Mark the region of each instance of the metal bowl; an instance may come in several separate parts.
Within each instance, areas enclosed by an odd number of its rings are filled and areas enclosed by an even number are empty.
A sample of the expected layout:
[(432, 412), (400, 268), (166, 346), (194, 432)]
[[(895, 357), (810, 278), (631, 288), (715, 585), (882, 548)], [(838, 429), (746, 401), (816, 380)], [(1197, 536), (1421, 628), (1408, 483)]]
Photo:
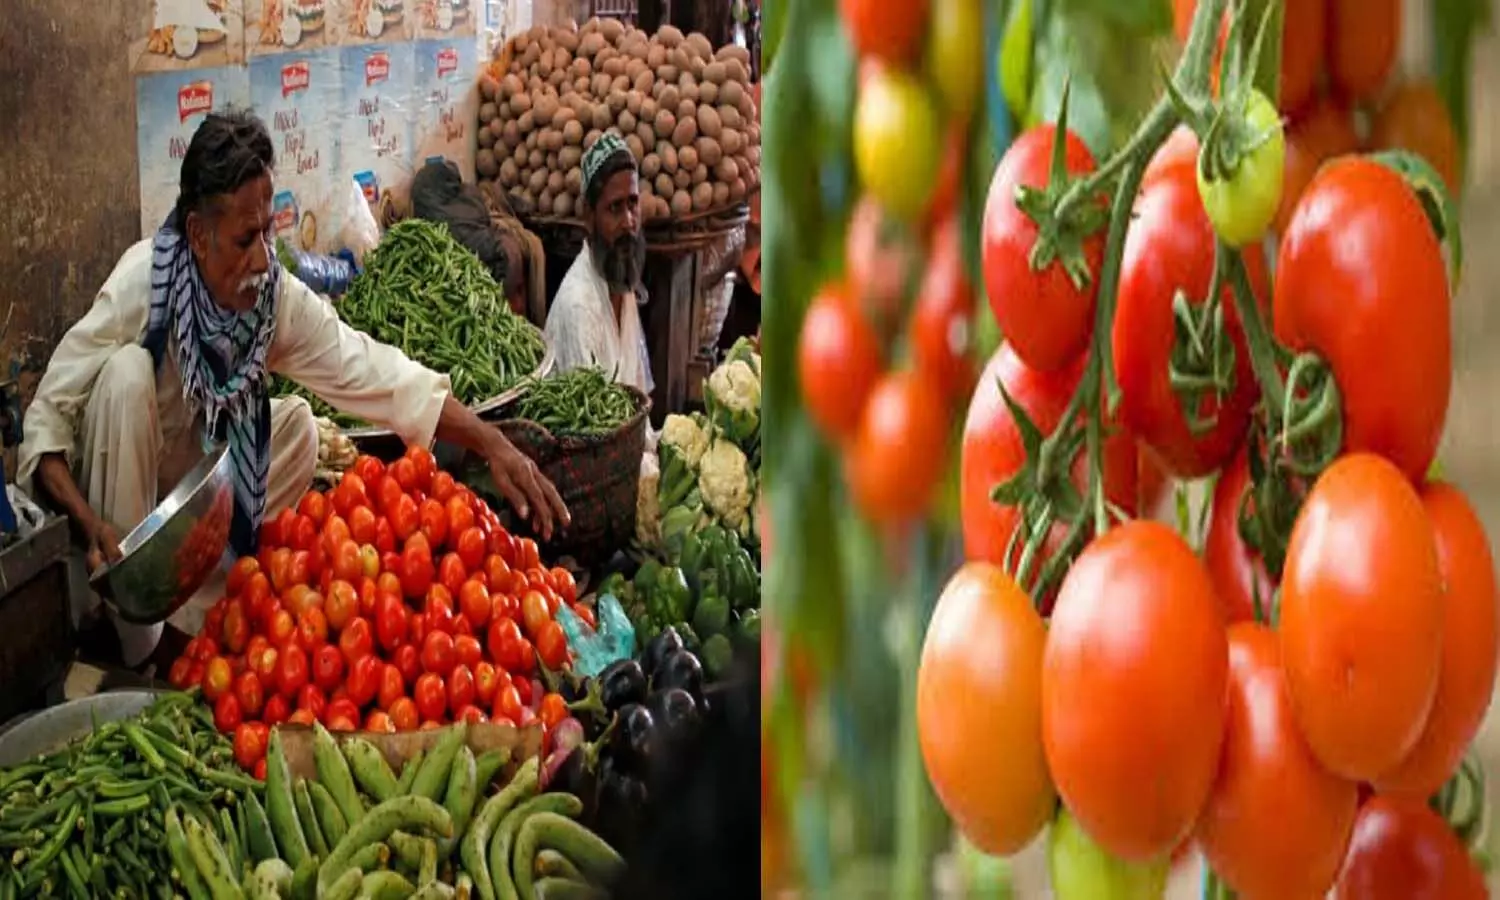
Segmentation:
[(219, 445), (208, 453), (171, 492), (162, 503), (126, 536), (121, 545), (122, 558), (97, 570), (90, 578), (91, 587), (116, 608), (122, 618), (134, 624), (155, 624), (166, 620), (197, 592), (220, 563), (227, 547), (234, 502), (230, 458), (226, 445)]

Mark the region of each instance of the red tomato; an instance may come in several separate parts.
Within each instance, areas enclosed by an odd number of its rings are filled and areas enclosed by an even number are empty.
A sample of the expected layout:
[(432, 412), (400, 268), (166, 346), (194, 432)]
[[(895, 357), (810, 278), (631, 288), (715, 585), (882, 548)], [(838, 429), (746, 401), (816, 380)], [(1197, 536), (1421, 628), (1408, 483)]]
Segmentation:
[(260, 573), (259, 561), (254, 556), (240, 557), (232, 566), (226, 578), (226, 593), (231, 596), (237, 596), (241, 595), (253, 575)]
[(539, 716), (545, 727), (550, 731), (571, 715), (565, 700), (559, 693), (548, 693), (543, 697), (540, 705)]
[(357, 719), (342, 715), (329, 715), (327, 724), (328, 730), (335, 733), (346, 733), (355, 731)]
[(390, 522), (386, 517), (382, 516), (377, 519), (373, 544), (378, 552), (382, 555), (382, 563), (385, 554), (393, 552), (396, 546), (396, 537)]
[(877, 336), (863, 311), (842, 285), (829, 285), (815, 298), (804, 319), (799, 341), (798, 362), (802, 396), (810, 416), (829, 438), (836, 440), (852, 438), (859, 426), (866, 401), (878, 381), (883, 365)]
[(259, 675), (253, 671), (245, 671), (239, 675), (235, 683), (235, 694), (243, 714), (252, 718), (259, 716), (263, 709), (265, 698), (265, 692)]
[(484, 628), (490, 619), (492, 608), (492, 603), (488, 589), (476, 578), (467, 581), (462, 585), (458, 594), (460, 610), (466, 619), (476, 628)]
[(297, 692), (297, 709), (306, 710), (320, 721), (325, 720), (328, 703), (327, 698), (323, 692), (314, 685), (306, 684)]
[(572, 573), (566, 568), (559, 566), (551, 568), (549, 575), (553, 589), (564, 603), (571, 605), (577, 601), (577, 585)]
[(315, 592), (305, 585), (298, 584), (289, 588), (281, 596), (281, 603), (296, 616), (300, 617), (303, 612), (314, 605), (310, 602), (310, 598)]
[(409, 446), (404, 457), (413, 462), (417, 490), (427, 491), (437, 470), (436, 461), (431, 451), (424, 447), (416, 446)]
[(351, 539), (361, 545), (374, 544), (376, 529), (376, 514), (369, 506), (360, 505), (350, 510), (347, 518)]
[(500, 674), (489, 661), (481, 661), (473, 666), (476, 702), (486, 708), (492, 708), (495, 693), (500, 685)]
[(508, 665), (506, 670), (519, 675), (529, 675), (535, 672), (537, 662), (536, 653), (532, 641), (522, 636), (515, 651), (518, 655), (517, 668), (512, 669)]
[(278, 595), (291, 586), (290, 573), (292, 550), (286, 547), (279, 547), (270, 554), (269, 564), (265, 567), (270, 579), (273, 590)]
[(215, 656), (209, 660), (205, 668), (201, 684), (205, 699), (211, 703), (215, 702), (222, 696), (232, 691), (233, 687), (233, 673), (228, 660), (223, 657)]
[(1211, 867), (1239, 895), (1248, 898), (1324, 897), (1335, 881), (1357, 812), (1357, 785), (1328, 773), (1313, 757), (1298, 728), (1288, 699), (1276, 633), (1264, 625), (1243, 621), (1229, 628), (1229, 694), (1223, 754), (1216, 783), (1198, 823), (1197, 838)]
[(1442, 660), (1443, 586), (1433, 528), (1416, 492), (1392, 463), (1369, 453), (1341, 457), (1313, 484), (1291, 533), (1282, 580), (1279, 629), (1291, 698), (1310, 747), (1325, 767), (1350, 780), (1369, 781), (1394, 769), (1415, 746), (1434, 702)]
[(566, 637), (561, 624), (554, 620), (548, 620), (536, 634), (536, 649), (543, 665), (552, 670), (560, 670), (568, 662), (568, 646)]
[(467, 666), (472, 670), (483, 660), (483, 648), (479, 640), (471, 634), (461, 634), (454, 638), (455, 657), (458, 663)]
[[(1081, 365), (1061, 373), (1042, 373), (1023, 364), (1008, 344), (1002, 344), (986, 365), (970, 405), (964, 430), (960, 468), (960, 511), (967, 559), (1003, 564), (1006, 545), (1019, 524), (1017, 508), (998, 505), (990, 499), (992, 490), (1017, 472), (1026, 459), (1019, 430), (999, 390), (1000, 383), (1044, 435), (1055, 430), (1082, 375)], [(1104, 448), (1105, 490), (1111, 502), (1132, 514), (1136, 507), (1138, 469), (1136, 443), (1128, 434), (1119, 433), (1107, 439)], [(1072, 470), (1074, 483), (1082, 490), (1086, 488), (1086, 454), (1079, 453)], [(1066, 526), (1055, 526), (1047, 546), (1055, 549), (1066, 533)], [(1042, 598), (1043, 613), (1050, 609), (1050, 598)]]
[(1416, 81), (1400, 85), (1385, 98), (1373, 124), (1370, 145), (1382, 149), (1405, 149), (1417, 153), (1430, 163), (1443, 179), (1449, 191), (1456, 194), (1461, 190), (1463, 180), (1461, 143), (1441, 95), (1432, 82)]
[(961, 232), (957, 218), (949, 218), (941, 224), (933, 238), (910, 327), (916, 368), (938, 387), (946, 401), (954, 403), (969, 395), (978, 372), (973, 353), (971, 332), (976, 302), (975, 290), (969, 281), (962, 257)]
[[(1220, 468), (1243, 440), (1251, 409), (1259, 395), (1231, 289), (1226, 283), (1219, 294), (1234, 355), (1229, 388), (1222, 396), (1206, 391), (1196, 399), (1195, 412), (1200, 419), (1214, 419), (1213, 427), (1195, 436), (1184, 414), (1185, 399), (1173, 390), (1168, 369), (1179, 348), (1173, 303), (1179, 290), (1199, 309), (1206, 302), (1215, 260), (1215, 236), (1198, 195), (1193, 169), (1181, 165), (1159, 176), (1139, 194), (1125, 244), (1112, 337), (1114, 367), (1121, 394), (1121, 414), (1127, 426), (1160, 457), (1169, 473), (1191, 480)], [(1244, 256), (1251, 283), (1263, 303), (1269, 293), (1269, 281), (1258, 246)]]
[[(516, 677), (513, 679), (513, 683), (516, 688), (521, 702), (523, 706), (529, 707), (533, 699), (533, 683), (531, 679), (527, 677), (522, 673), (518, 673)], [(527, 646), (523, 649), (530, 651), (530, 647)]]
[(335, 546), (331, 560), (333, 574), (335, 578), (351, 583), (356, 582), (365, 575), (364, 564), (359, 545), (350, 539), (341, 542)]
[(358, 660), (373, 653), (375, 646), (374, 631), (368, 619), (356, 616), (339, 636), (339, 648), (346, 660), (351, 666)]
[(344, 656), (337, 647), (325, 644), (317, 649), (313, 656), (312, 675), (313, 683), (325, 691), (332, 691), (342, 684), (345, 665)]
[(179, 690), (186, 690), (191, 686), (190, 673), (193, 664), (191, 659), (184, 655), (177, 658), (169, 669), (168, 681), (175, 688)]
[(919, 0), (893, 5), (876, 0), (839, 0), (839, 10), (852, 44), (859, 54), (893, 64), (913, 63), (920, 55), (929, 15), (929, 0)]
[(432, 477), (430, 496), (441, 503), (445, 503), (455, 492), (456, 484), (452, 475), (444, 471), (438, 471)]
[(519, 672), (523, 664), (521, 656), (521, 643), (523, 639), (520, 628), (513, 618), (496, 618), (491, 624), (487, 638), (487, 647), (491, 659), (506, 672)]
[(406, 606), (398, 595), (390, 593), (380, 593), (378, 602), (379, 606), (376, 615), (376, 633), (381, 647), (388, 652), (393, 651), (401, 645), (407, 634), (408, 616)]
[(1142, 184), (1143, 189), (1160, 177), (1168, 174), (1181, 167), (1186, 167), (1190, 173), (1195, 169), (1199, 152), (1199, 141), (1190, 126), (1183, 124), (1174, 129), (1152, 157), (1143, 175)]
[(429, 673), (445, 676), (451, 672), (457, 661), (452, 636), (442, 631), (433, 630), (428, 632), (424, 640), (421, 655), (423, 669)]
[(489, 549), (491, 554), (499, 555), (508, 566), (515, 564), (518, 550), (515, 539), (502, 528), (496, 527), (489, 536)]
[(461, 495), (455, 495), (448, 500), (446, 504), (447, 534), (454, 536), (455, 544), (464, 531), (474, 526), (476, 519), (472, 508), (467, 498)]
[(273, 727), (287, 721), (290, 712), (287, 698), (279, 694), (273, 694), (266, 699), (263, 710), (262, 719), (266, 725)]
[(443, 555), (439, 562), (437, 572), (437, 580), (452, 594), (456, 596), (469, 576), (468, 570), (459, 556), (451, 552)]
[(413, 694), (417, 712), (422, 719), (435, 721), (443, 718), (447, 708), (447, 693), (442, 677), (432, 672), (426, 672), (418, 678)]
[(1359, 810), (1348, 850), (1333, 896), (1338, 900), (1412, 900), (1418, 898), (1453, 900), (1478, 900), (1489, 897), (1484, 878), (1451, 828), (1424, 801), (1376, 796)]
[[(1040, 371), (1053, 372), (1077, 361), (1087, 346), (1092, 330), (1094, 305), (1103, 252), (1104, 230), (1085, 239), (1082, 247), (1090, 276), (1083, 288), (1076, 287), (1058, 259), (1040, 272), (1031, 269), (1030, 256), (1039, 236), (1036, 224), (1014, 204), (1018, 186), (1043, 187), (1047, 180), (1056, 127), (1046, 123), (1025, 131), (1010, 147), (994, 172), (986, 204), (982, 238), (982, 255), (985, 286), (991, 308), (1003, 334), (1021, 359)], [(1080, 139), (1070, 132), (1066, 141), (1066, 170), (1073, 175), (1084, 175), (1096, 168), (1094, 158)]]
[[(469, 572), (479, 571), (483, 564), (487, 546), (486, 540), (481, 530), (475, 526), (470, 526), (457, 533), (454, 544), (457, 557)], [(450, 518), (452, 512), (450, 502)]]
[(428, 629), (433, 629), (445, 631), (452, 633), (454, 615), (453, 598), (446, 588), (440, 584), (434, 584), (428, 590), (423, 608), (426, 616)]
[(466, 722), (470, 724), (477, 724), (487, 722), (488, 718), (482, 710), (476, 706), (471, 704), (460, 708), (454, 713), (454, 720)]
[(293, 724), (311, 727), (315, 722), (319, 721), (315, 713), (310, 710), (299, 708), (291, 713), (287, 720), (287, 724)]
[(397, 479), (388, 472), (372, 482), (374, 490), (371, 495), (377, 510), (385, 517), (389, 517), (395, 509), (401, 496), (405, 495), (404, 490)]
[(519, 723), (523, 704), (516, 686), (512, 684), (501, 686), (496, 692), (495, 700), (492, 715), (493, 720), (505, 719), (513, 723)]
[(290, 584), (295, 585), (311, 584), (313, 579), (312, 563), (311, 554), (305, 550), (297, 550), (292, 553), (287, 575)]
[(249, 609), (253, 611), (259, 611), (264, 609), (268, 600), (272, 598), (272, 589), (267, 575), (263, 572), (257, 570), (248, 576), (241, 596)]
[(591, 607), (583, 603), (577, 603), (572, 606), (573, 613), (585, 624), (591, 629), (596, 629), (597, 627), (594, 611)]
[(397, 498), (392, 507), (387, 511), (386, 516), (390, 522), (393, 534), (397, 541), (404, 542), (408, 537), (417, 532), (420, 525), (420, 514), (416, 501), (408, 494), (404, 494)]
[(277, 609), (272, 613), (267, 628), (267, 635), (271, 642), (279, 647), (285, 646), (287, 642), (293, 639), (296, 633), (296, 623), (291, 613), (284, 609)]
[(370, 654), (361, 657), (351, 665), (346, 687), (349, 698), (361, 709), (374, 701), (380, 689), (384, 669), (384, 665), (375, 655)]
[(269, 729), (266, 724), (259, 722), (243, 722), (234, 729), (233, 744), (233, 752), (236, 762), (247, 771), (253, 771), (257, 763), (265, 758), (269, 739)]
[(1497, 667), (1497, 589), (1494, 564), (1482, 522), (1462, 492), (1449, 485), (1434, 482), (1423, 489), (1422, 499), (1434, 531), (1440, 571), (1445, 589), (1443, 603), (1442, 654), (1435, 701), (1418, 744), (1394, 771), (1384, 773), (1374, 782), (1381, 793), (1407, 795), (1421, 801), (1436, 794), (1457, 769), (1483, 721), (1490, 703)]
[(367, 486), (374, 485), (385, 473), (385, 464), (376, 457), (366, 454), (362, 454), (356, 460), (351, 470), (354, 474), (358, 475)]
[(449, 708), (457, 719), (461, 710), (465, 707), (474, 703), (477, 695), (475, 678), (470, 667), (466, 665), (461, 664), (454, 667), (447, 679), (448, 698)]
[(302, 648), (309, 653), (314, 652), (327, 641), (328, 635), (327, 621), (321, 609), (314, 605), (305, 609), (298, 618), (297, 633), (297, 639)]
[(283, 644), (277, 665), (276, 686), (280, 694), (288, 699), (295, 697), (308, 684), (309, 670), (308, 658), (304, 648), (294, 643)]
[(847, 479), (857, 507), (872, 522), (892, 524), (917, 518), (927, 509), (946, 466), (949, 430), (943, 398), (939, 389), (923, 375), (909, 371), (895, 371), (882, 377), (867, 400), (856, 440), (845, 454)]
[(360, 602), (359, 596), (351, 583), (337, 578), (330, 583), (327, 597), (324, 604), (324, 613), (329, 627), (334, 630), (343, 630), (359, 612)]
[(1041, 677), (1042, 727), (1048, 765), (1063, 801), (1092, 838), (1107, 851), (1126, 860), (1148, 861), (1172, 852), (1190, 832), (1216, 775), (1226, 716), (1227, 642), (1207, 571), (1182, 538), (1164, 524), (1134, 520), (1111, 530), (1085, 547), (1064, 580), (1051, 619)]
[(442, 546), (448, 534), (448, 520), (442, 503), (429, 499), (422, 502), (419, 509), (420, 530), (434, 547)]
[(380, 710), (372, 710), (365, 720), (365, 730), (374, 733), (394, 733), (396, 729), (388, 713)]
[(1441, 248), (1420, 202), (1398, 174), (1371, 160), (1345, 157), (1324, 165), (1307, 189), (1280, 245), (1274, 292), (1274, 324), (1277, 337), (1295, 351), (1315, 350), (1329, 363), (1340, 390), (1344, 422), (1344, 447), (1349, 452), (1370, 451), (1392, 460), (1410, 479), (1422, 479), (1433, 459), (1446, 416), (1452, 371), (1449, 289)]
[(220, 732), (229, 733), (233, 731), (242, 723), (242, 710), (238, 699), (234, 693), (226, 692), (220, 696), (214, 704), (214, 718), (215, 726)]
[(540, 552), (536, 541), (530, 538), (520, 538), (517, 542), (517, 558), (512, 564), (512, 568), (523, 570), (540, 567)]
[(1377, 94), (1384, 85), (1394, 66), (1399, 47), (1402, 21), (1402, 5), (1400, 0), (1330, 0), (1328, 7), (1328, 69), (1331, 83), (1340, 94), (1354, 100), (1368, 99)]
[(409, 697), (402, 697), (393, 703), (388, 712), (393, 725), (398, 732), (413, 731), (417, 729), (420, 718), (414, 701)]
[(1250, 485), (1247, 453), (1243, 447), (1221, 473), (1215, 484), (1212, 510), (1203, 550), (1204, 559), (1214, 583), (1221, 610), (1227, 624), (1256, 621), (1257, 604), (1268, 613), (1275, 586), (1266, 571), (1263, 560), (1246, 546), (1241, 536), (1239, 524), (1240, 509)]
[(327, 519), (321, 529), (322, 536), (319, 542), (325, 552), (331, 557), (335, 554), (336, 549), (344, 542), (353, 538), (346, 520), (342, 515), (334, 514)]
[(486, 578), (486, 582), (491, 591), (499, 592), (503, 591), (509, 582), (511, 571), (510, 566), (500, 554), (491, 552), (486, 558), (484, 564), (484, 571)]
[(408, 615), (408, 638), (410, 643), (418, 647), (422, 644), (428, 631), (426, 615), (411, 610)]
[(340, 696), (330, 700), (326, 708), (325, 722), (330, 723), (330, 730), (338, 730), (332, 728), (331, 723), (337, 719), (343, 719), (352, 723), (361, 721), (360, 711), (357, 704), (348, 696)]
[(239, 654), (243, 652), (248, 643), (250, 634), (250, 626), (243, 606), (237, 602), (232, 602), (226, 610), (222, 626), (223, 644), (226, 650), (232, 654)]
[(297, 515), (291, 540), (287, 543), (295, 550), (308, 551), (314, 547), (318, 539), (318, 526), (312, 519), (305, 515)]
[(546, 622), (551, 621), (551, 614), (545, 597), (540, 591), (532, 590), (526, 592), (521, 601), (525, 631), (528, 636), (535, 637)]
[(416, 547), (408, 546), (401, 555), (400, 570), (400, 578), (405, 595), (412, 599), (420, 598), (427, 594), (434, 581), (436, 574), (430, 551), (424, 547)]
[(387, 663), (382, 666), (376, 703), (380, 708), (388, 711), (394, 702), (405, 695), (406, 683), (400, 669), (396, 665)]

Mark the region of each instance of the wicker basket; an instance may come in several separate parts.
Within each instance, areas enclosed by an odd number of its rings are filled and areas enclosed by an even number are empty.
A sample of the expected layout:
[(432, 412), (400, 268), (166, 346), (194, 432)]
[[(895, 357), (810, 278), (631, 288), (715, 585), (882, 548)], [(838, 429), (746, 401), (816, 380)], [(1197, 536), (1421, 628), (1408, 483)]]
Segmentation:
[[(570, 554), (586, 565), (605, 559), (635, 539), (636, 508), (641, 462), (645, 448), (645, 424), (650, 411), (650, 400), (638, 390), (627, 386), (638, 408), (633, 417), (613, 433), (599, 437), (557, 436), (533, 421), (503, 418), (504, 410), (495, 411), (485, 418), (498, 421), (500, 429), (517, 448), (530, 457), (554, 484), (572, 516), (572, 525), (543, 546), (548, 559)], [(494, 504), (508, 530), (529, 535), (529, 524), (520, 521), (497, 495), (484, 462), (469, 456), (462, 467), (462, 478)]]
[[(648, 252), (671, 255), (694, 252), (735, 231), (749, 221), (749, 205), (741, 202), (723, 208), (645, 222), (644, 235)], [(533, 215), (522, 218), (526, 227), (540, 235), (548, 245), (549, 256), (555, 246), (569, 255), (575, 255), (587, 236), (586, 228), (581, 218)]]

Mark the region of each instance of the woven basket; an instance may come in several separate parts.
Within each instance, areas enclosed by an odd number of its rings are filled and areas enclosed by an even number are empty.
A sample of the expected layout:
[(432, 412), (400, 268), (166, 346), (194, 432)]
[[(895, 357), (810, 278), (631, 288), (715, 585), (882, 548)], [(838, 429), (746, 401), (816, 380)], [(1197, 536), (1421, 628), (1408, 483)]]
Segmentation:
[[(518, 449), (531, 458), (554, 484), (573, 518), (570, 527), (543, 546), (547, 559), (570, 554), (585, 564), (603, 560), (631, 543), (636, 533), (636, 508), (641, 462), (645, 448), (645, 424), (650, 411), (650, 400), (638, 390), (627, 386), (638, 410), (631, 419), (611, 434), (595, 437), (571, 436), (558, 437), (534, 421), (502, 418), (505, 410), (498, 410), (485, 417), (497, 421), (501, 430)], [(495, 504), (507, 528), (514, 533), (529, 534), (529, 525), (519, 521), (502, 501)], [(482, 477), (487, 474), (482, 462), (469, 458), (466, 474)], [(477, 464), (481, 472), (473, 473), (472, 466)]]

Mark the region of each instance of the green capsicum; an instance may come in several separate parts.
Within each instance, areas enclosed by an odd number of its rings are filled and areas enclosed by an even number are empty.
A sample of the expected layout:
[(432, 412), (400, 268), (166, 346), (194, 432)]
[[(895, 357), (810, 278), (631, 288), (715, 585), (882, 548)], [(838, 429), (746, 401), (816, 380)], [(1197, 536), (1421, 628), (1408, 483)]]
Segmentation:
[(729, 622), (730, 602), (716, 590), (703, 592), (698, 600), (692, 623), (696, 631), (705, 638), (719, 634), (724, 631)]
[(690, 621), (694, 605), (694, 597), (682, 569), (675, 567), (665, 567), (660, 569), (657, 575), (655, 594), (659, 596), (663, 605), (668, 611), (668, 615), (660, 620), (664, 623), (673, 623)]
[(724, 565), (729, 573), (727, 592), (735, 609), (755, 608), (759, 605), (760, 585), (760, 577), (747, 551), (742, 546), (729, 556)]
[(661, 564), (654, 559), (647, 559), (640, 567), (635, 576), (633, 584), (637, 594), (642, 595), (649, 595), (654, 589), (658, 575), (662, 568)]
[(696, 534), (689, 533), (683, 540), (680, 554), (677, 559), (677, 564), (682, 570), (690, 585), (696, 590), (700, 590), (698, 577), (704, 564), (704, 545)]

